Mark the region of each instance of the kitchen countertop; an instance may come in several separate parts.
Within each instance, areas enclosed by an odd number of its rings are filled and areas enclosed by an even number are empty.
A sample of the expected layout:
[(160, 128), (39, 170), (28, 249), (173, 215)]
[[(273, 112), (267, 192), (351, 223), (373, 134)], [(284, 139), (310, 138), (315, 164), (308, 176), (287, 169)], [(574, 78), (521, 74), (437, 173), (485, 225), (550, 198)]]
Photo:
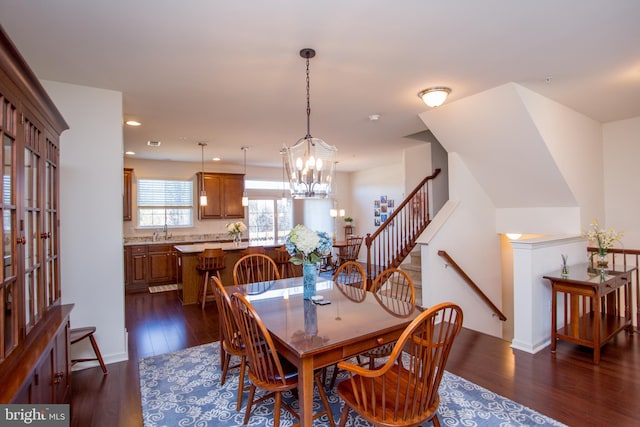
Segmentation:
[(174, 246), (177, 251), (181, 253), (198, 253), (202, 252), (206, 249), (214, 249), (219, 248), (226, 251), (241, 250), (251, 247), (255, 247), (274, 248), (283, 245), (270, 241), (265, 241), (261, 242), (242, 242), (238, 247), (232, 242), (212, 242), (191, 244), (179, 245)]

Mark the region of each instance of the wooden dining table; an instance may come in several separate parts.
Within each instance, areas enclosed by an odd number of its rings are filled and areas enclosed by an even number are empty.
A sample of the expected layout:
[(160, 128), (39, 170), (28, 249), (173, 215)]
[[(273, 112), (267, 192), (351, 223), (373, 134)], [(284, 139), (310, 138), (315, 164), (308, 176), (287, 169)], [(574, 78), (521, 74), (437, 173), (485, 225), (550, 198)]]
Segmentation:
[(301, 426), (311, 426), (313, 418), (314, 371), (360, 354), (383, 344), (396, 341), (406, 327), (421, 311), (413, 305), (405, 306), (396, 302), (392, 305), (385, 304), (384, 300), (370, 292), (343, 287), (330, 280), (318, 279), (316, 293), (332, 303), (325, 305), (318, 305), (311, 301), (303, 300), (302, 276), (270, 282), (229, 287), (228, 293), (239, 292), (248, 298), (273, 338), (277, 351), (298, 368), (298, 384)]

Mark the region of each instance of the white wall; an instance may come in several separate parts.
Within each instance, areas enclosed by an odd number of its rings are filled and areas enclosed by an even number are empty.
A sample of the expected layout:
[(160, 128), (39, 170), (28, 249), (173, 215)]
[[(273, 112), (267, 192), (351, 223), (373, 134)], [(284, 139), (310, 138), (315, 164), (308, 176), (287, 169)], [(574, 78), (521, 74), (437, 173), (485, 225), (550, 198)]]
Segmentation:
[[(580, 233), (581, 228), (586, 228), (593, 218), (603, 215), (604, 197), (604, 163), (602, 159), (602, 124), (565, 106), (521, 86), (515, 85), (534, 124), (574, 197), (576, 202), (572, 207), (580, 207), (580, 218), (560, 232), (567, 233)], [(558, 207), (555, 221), (551, 218), (542, 218), (539, 224), (560, 224), (563, 217), (562, 205), (554, 205)], [(540, 231), (524, 229), (520, 233), (535, 233)], [(555, 233), (555, 230), (550, 230), (546, 233)]]
[[(61, 287), (63, 303), (75, 303), (71, 316), (71, 328), (93, 325), (97, 328), (96, 337), (106, 364), (128, 359), (124, 311), (124, 296), (122, 230), (122, 149), (122, 93), (55, 82), (44, 81), (43, 85), (71, 128), (61, 135), (60, 164), (60, 188)], [(72, 356), (79, 353), (93, 355), (88, 342), (72, 346)]]
[[(372, 234), (378, 229), (374, 225), (374, 201), (379, 199), (381, 195), (386, 195), (389, 199), (393, 199), (397, 205), (403, 200), (404, 188), (404, 165), (397, 163), (363, 171), (355, 172), (351, 174), (351, 183), (352, 193), (351, 210), (347, 210), (347, 216), (353, 217), (355, 222), (355, 234), (364, 236), (368, 233)], [(366, 249), (363, 243), (359, 256), (359, 261), (366, 261)]]
[(640, 117), (608, 123), (603, 126), (603, 155), (606, 174), (604, 182), (605, 194), (605, 218), (600, 217), (600, 223), (620, 231), (624, 231), (622, 242), (626, 248), (640, 249), (640, 222), (637, 215), (640, 210), (640, 199), (638, 188), (640, 181), (640, 170), (638, 163), (640, 156)]
[(437, 254), (438, 250), (444, 250), (453, 258), (497, 307), (501, 308), (501, 253), (500, 238), (495, 232), (495, 207), (487, 195), (472, 175), (464, 162), (457, 153), (449, 153), (450, 200), (458, 203), (453, 212), (443, 208), (433, 221), (440, 224), (439, 216), (449, 215), (435, 234), (419, 239), (422, 246), (422, 303), (426, 308), (441, 302), (450, 301), (460, 305), (464, 313), (464, 327), (499, 337), (502, 337), (502, 323), (455, 271), (447, 265), (444, 259)]

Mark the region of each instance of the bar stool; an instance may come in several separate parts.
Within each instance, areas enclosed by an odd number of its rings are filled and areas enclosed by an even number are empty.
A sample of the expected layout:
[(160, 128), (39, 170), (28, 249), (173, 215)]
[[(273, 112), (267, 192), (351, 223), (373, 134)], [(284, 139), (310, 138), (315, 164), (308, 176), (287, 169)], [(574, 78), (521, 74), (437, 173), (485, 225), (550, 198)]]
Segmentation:
[(223, 250), (219, 248), (213, 249), (205, 249), (202, 253), (198, 255), (198, 262), (197, 269), (204, 277), (203, 283), (199, 297), (201, 300), (201, 306), (203, 310), (205, 308), (205, 304), (208, 300), (210, 301), (215, 299), (212, 287), (209, 292), (208, 284), (210, 275), (216, 275), (220, 281), (221, 280), (220, 271), (225, 268), (225, 254)]
[(252, 254), (266, 254), (266, 251), (264, 247), (260, 246), (250, 246), (241, 251), (241, 256), (244, 256)]
[(94, 334), (96, 331), (96, 327), (92, 326), (80, 328), (71, 329), (69, 333), (70, 339), (70, 344), (72, 345), (89, 337), (94, 352), (96, 357), (92, 358), (87, 358), (71, 359), (72, 366), (73, 365), (79, 362), (92, 361), (97, 360), (101, 367), (104, 374), (107, 374), (108, 372), (100, 352), (99, 348), (95, 339)]
[(291, 257), (284, 245), (283, 246), (276, 248), (274, 258), (273, 258), (280, 271), (280, 277), (284, 279), (296, 276), (295, 272), (294, 265), (289, 261)]

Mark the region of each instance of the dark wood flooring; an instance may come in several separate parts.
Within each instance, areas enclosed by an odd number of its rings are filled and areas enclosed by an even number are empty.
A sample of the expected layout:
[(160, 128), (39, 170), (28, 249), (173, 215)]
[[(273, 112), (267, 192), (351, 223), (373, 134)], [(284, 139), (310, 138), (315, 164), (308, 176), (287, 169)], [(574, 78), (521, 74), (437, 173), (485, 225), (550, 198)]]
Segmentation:
[[(592, 350), (559, 341), (557, 354), (553, 355), (547, 348), (534, 355), (511, 349), (508, 342), (464, 328), (455, 343), (447, 367), (449, 371), (571, 426), (640, 426), (640, 335), (622, 332), (603, 348), (601, 364), (592, 365)], [(142, 426), (138, 372), (138, 359), (218, 340), (218, 324), (215, 303), (208, 303), (205, 312), (197, 305), (183, 307), (179, 302), (176, 293), (172, 291), (158, 294), (140, 293), (126, 295), (126, 326), (128, 331), (129, 361), (108, 365), (109, 373), (104, 377), (99, 367), (73, 372), (72, 427), (133, 427)]]

